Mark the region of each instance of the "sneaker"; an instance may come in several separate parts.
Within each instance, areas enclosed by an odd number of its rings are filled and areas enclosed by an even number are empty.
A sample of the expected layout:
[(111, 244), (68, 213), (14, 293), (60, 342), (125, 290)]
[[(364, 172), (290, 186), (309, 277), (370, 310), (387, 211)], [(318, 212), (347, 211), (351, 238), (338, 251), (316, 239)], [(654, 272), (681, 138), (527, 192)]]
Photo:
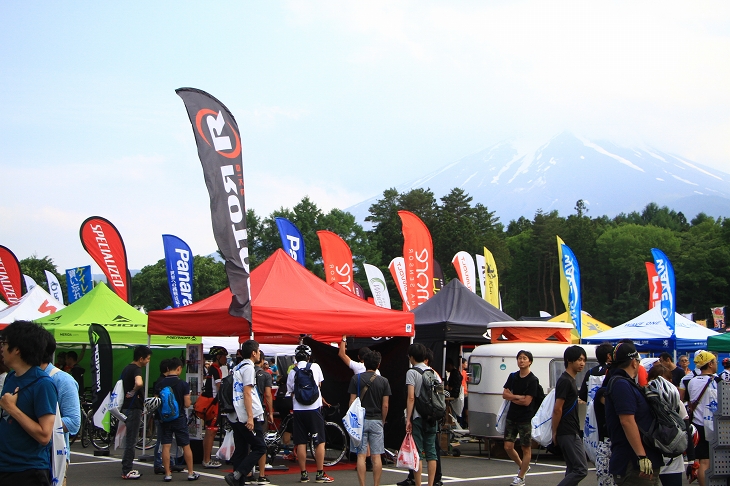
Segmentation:
[(526, 484), (525, 483), (524, 479), (519, 477), (520, 476), (515, 476), (511, 483), (511, 486), (523, 486)]
[(415, 481), (409, 478), (406, 478), (406, 479), (395, 484), (398, 486), (415, 486)]
[(334, 479), (330, 477), (325, 473), (324, 472), (321, 474), (317, 473), (315, 481), (318, 483), (330, 483), (334, 482)]
[(306, 472), (301, 472), (299, 483), (309, 482), (309, 477), (307, 472), (305, 471)]
[(200, 474), (196, 472), (192, 472), (194, 473), (188, 475), (187, 480), (190, 481), (195, 481), (199, 479), (200, 478)]
[(170, 475), (166, 475), (164, 478), (164, 482), (171, 482), (172, 480), (172, 476)]
[(215, 459), (212, 459), (208, 462), (203, 461), (202, 464), (204, 468), (209, 469), (214, 469), (219, 468), (221, 467), (221, 463)]
[(139, 479), (141, 477), (141, 473), (139, 471), (135, 470), (130, 470), (127, 474), (122, 474), (122, 478), (124, 479), (135, 480)]
[(257, 484), (262, 485), (270, 485), (271, 483), (270, 479), (268, 477), (264, 476), (259, 476), (257, 482)]
[(239, 486), (239, 481), (236, 480), (233, 473), (228, 473), (224, 478), (225, 482), (230, 486)]
[(242, 480), (240, 484), (242, 485), (246, 485), (257, 484), (257, 481), (253, 474), (254, 473), (251, 473)]

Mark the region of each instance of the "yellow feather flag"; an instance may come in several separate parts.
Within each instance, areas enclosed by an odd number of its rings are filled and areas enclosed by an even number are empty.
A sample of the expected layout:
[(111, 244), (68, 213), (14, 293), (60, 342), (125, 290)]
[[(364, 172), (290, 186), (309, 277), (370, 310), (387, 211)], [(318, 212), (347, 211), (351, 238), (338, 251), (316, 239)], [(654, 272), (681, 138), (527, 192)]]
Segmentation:
[(485, 271), (486, 292), (484, 296), (485, 300), (497, 308), (501, 310), (499, 294), (498, 274), (495, 260), (491, 252), (484, 246)]
[(563, 261), (562, 246), (566, 244), (562, 240), (559, 236), (556, 236), (557, 240), (558, 254), (560, 273), (560, 291), (562, 299), (566, 310), (570, 310), (569, 301), (569, 284), (565, 275), (563, 267)]

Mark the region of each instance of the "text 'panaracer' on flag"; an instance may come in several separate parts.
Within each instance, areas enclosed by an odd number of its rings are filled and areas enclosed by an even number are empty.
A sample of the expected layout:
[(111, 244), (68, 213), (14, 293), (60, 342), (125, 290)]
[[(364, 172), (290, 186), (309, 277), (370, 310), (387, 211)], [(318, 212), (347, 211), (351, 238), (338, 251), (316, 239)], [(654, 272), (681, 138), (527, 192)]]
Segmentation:
[(193, 256), (189, 246), (181, 239), (173, 235), (166, 235), (162, 235), (165, 257), (167, 277), (173, 305), (174, 308), (192, 304), (193, 300)]
[(204, 91), (192, 88), (180, 88), (175, 91), (182, 98), (192, 125), (207, 188), (209, 193), (212, 225), (216, 243), (225, 260), (225, 265), (231, 291), (233, 295), (229, 311), (231, 315), (244, 318), (248, 321), (250, 331), (251, 313), (251, 300), (249, 280), (249, 259), (243, 169), (240, 134), (237, 124), (233, 116), (223, 103)]
[(107, 278), (109, 286), (115, 293), (127, 303), (131, 303), (131, 277), (128, 269), (126, 249), (120, 233), (114, 225), (106, 219), (98, 216), (93, 216), (83, 222), (80, 229), (80, 239), (84, 248), (101, 269)]
[(305, 256), (306, 254), (304, 238), (297, 226), (286, 218), (280, 217), (276, 217), (275, 219), (282, 243), (283, 250), (293, 258), (297, 262), (305, 267)]

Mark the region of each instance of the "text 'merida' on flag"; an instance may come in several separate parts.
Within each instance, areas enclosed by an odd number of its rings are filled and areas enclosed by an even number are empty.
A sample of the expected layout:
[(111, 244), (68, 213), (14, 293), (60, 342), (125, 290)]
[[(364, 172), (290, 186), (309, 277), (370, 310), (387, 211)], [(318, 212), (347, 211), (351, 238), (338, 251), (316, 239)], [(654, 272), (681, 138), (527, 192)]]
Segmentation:
[(233, 295), (229, 311), (231, 315), (244, 318), (251, 323), (251, 305), (249, 267), (248, 238), (246, 218), (245, 196), (240, 133), (236, 122), (233, 116), (223, 103), (204, 91), (192, 88), (180, 88), (175, 91), (183, 100), (192, 126), (207, 188), (209, 193), (212, 224), (215, 240), (225, 260), (225, 265), (231, 291)]

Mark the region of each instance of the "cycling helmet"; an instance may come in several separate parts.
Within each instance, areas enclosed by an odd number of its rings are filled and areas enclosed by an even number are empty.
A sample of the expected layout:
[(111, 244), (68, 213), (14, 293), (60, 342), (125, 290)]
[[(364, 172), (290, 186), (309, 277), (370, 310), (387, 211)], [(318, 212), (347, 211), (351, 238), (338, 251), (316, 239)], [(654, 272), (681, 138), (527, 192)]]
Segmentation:
[(310, 346), (306, 345), (299, 345), (295, 350), (295, 357), (297, 361), (308, 361), (312, 355), (312, 351)]
[(147, 412), (150, 413), (154, 412), (159, 407), (161, 403), (161, 399), (158, 397), (150, 397), (145, 400), (144, 405)]
[(209, 351), (209, 355), (212, 359), (220, 355), (227, 356), (228, 356), (228, 352), (227, 349), (221, 346), (212, 346)]
[(722, 362), (723, 367), (727, 368), (730, 367), (730, 358), (727, 357), (723, 359)]
[(657, 395), (661, 401), (667, 404), (670, 410), (679, 410), (679, 398), (674, 385), (662, 377), (660, 376), (647, 384), (647, 389), (648, 391)]

